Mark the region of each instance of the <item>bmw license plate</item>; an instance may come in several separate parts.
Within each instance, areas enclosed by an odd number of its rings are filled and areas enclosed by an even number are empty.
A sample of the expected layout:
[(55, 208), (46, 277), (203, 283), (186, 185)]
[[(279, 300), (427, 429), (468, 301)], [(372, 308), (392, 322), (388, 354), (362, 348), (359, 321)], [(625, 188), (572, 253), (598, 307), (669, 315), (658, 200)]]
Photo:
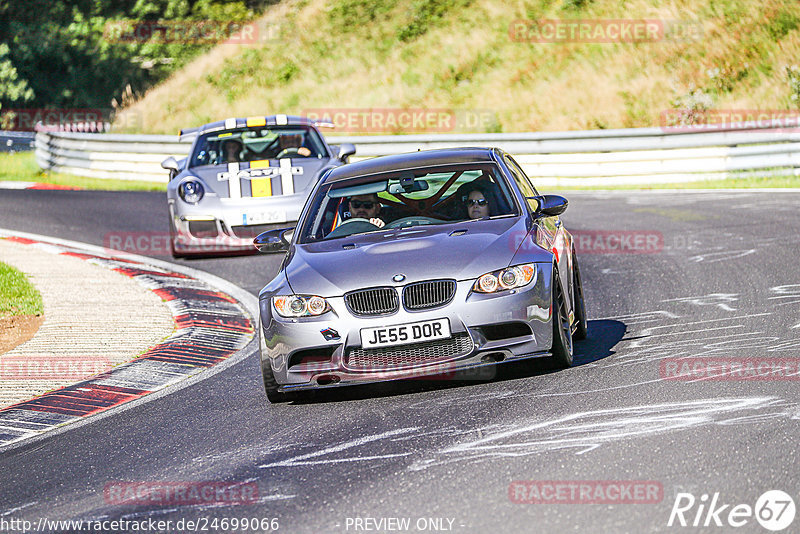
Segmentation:
[(373, 348), (386, 346), (401, 345), (440, 339), (445, 339), (451, 337), (449, 322), (447, 318), (388, 326), (364, 328), (360, 330), (362, 348)]
[(266, 224), (287, 222), (286, 211), (272, 210), (272, 211), (268, 211), (248, 213), (244, 213), (242, 218), (243, 220), (243, 225)]

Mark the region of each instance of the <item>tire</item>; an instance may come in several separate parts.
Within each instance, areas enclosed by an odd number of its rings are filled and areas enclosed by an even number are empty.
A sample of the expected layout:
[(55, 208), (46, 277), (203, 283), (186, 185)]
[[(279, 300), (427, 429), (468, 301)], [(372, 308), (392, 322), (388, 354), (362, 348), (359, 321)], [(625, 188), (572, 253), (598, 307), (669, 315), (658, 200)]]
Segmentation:
[(572, 252), (573, 264), (573, 282), (574, 304), (575, 324), (576, 328), (573, 334), (573, 339), (580, 340), (586, 339), (588, 335), (588, 322), (582, 285), (582, 280), (575, 251), (573, 246)]
[(562, 290), (558, 273), (557, 266), (554, 266), (554, 273), (552, 282), (553, 302), (553, 315), (552, 319), (553, 327), (553, 342), (551, 351), (553, 356), (553, 362), (557, 368), (568, 368), (573, 366), (573, 346), (572, 331), (566, 306), (566, 301)]
[[(297, 393), (283, 393), (278, 391), (279, 385), (275, 379), (270, 362), (268, 361), (261, 361), (263, 381), (266, 395), (270, 403), (281, 403), (296, 400), (297, 396)], [(260, 330), (260, 325), (259, 325), (260, 351), (264, 349), (263, 334)]]
[(182, 254), (177, 252), (175, 248), (176, 235), (173, 229), (173, 221), (170, 215), (168, 223), (169, 227), (169, 245), (171, 254), (174, 259), (183, 259), (187, 257)]
[(284, 393), (278, 391), (278, 385), (274, 378), (271, 366), (269, 362), (264, 362), (262, 365), (262, 372), (265, 391), (268, 399), (270, 403), (279, 403), (291, 401), (293, 399), (293, 395)]

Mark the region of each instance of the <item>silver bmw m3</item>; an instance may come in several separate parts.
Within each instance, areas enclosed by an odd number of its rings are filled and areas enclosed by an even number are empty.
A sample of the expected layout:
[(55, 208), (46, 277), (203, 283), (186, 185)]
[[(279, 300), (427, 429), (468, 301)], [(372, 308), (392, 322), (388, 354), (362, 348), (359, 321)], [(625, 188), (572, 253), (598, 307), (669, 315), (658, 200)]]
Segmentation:
[(287, 251), (277, 276), (259, 293), (262, 373), (270, 402), (288, 401), (302, 390), (454, 373), (523, 358), (550, 357), (561, 368), (573, 363), (573, 339), (585, 337), (587, 325), (581, 280), (572, 239), (559, 217), (567, 207), (567, 200), (557, 195), (540, 195), (513, 157), (494, 147), (433, 150), (375, 158), (331, 169), (320, 179), (304, 205), (297, 227), (264, 232), (253, 241), (261, 252)]

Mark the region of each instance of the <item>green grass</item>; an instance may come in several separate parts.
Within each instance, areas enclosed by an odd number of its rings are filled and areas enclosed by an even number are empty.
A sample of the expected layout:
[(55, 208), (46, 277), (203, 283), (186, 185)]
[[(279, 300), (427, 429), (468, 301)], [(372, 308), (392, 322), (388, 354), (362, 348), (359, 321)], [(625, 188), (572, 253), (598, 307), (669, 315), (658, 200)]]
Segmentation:
[(21, 271), (0, 261), (0, 316), (13, 315), (42, 315), (44, 311), (42, 298), (40, 294)]
[(13, 154), (5, 153), (0, 153), (0, 181), (12, 181), (35, 182), (74, 187), (83, 189), (100, 190), (151, 191), (166, 191), (166, 183), (160, 183), (144, 181), (114, 180), (108, 180), (84, 177), (61, 173), (42, 171), (36, 163), (33, 152), (18, 152)]
[[(215, 47), (130, 104), (115, 119), (114, 130), (123, 133), (174, 133), (179, 129), (223, 118), (278, 113), (301, 114), (306, 110), (413, 109), (449, 109), (473, 112), (484, 120), (457, 122), (452, 132), (521, 132), (659, 126), (664, 111), (702, 105), (721, 110), (796, 110), (790, 78), (785, 73), (800, 58), (800, 21), (796, 0), (663, 0), (658, 2), (598, 0), (398, 0), (389, 3), (372, 0), (282, 0), (271, 3), (264, 11), (263, 24), (282, 22), (275, 38), (237, 48), (227, 44)], [(582, 19), (586, 20), (645, 19), (663, 20), (669, 33), (655, 43), (527, 42), (524, 30), (518, 37), (510, 30), (543, 19)], [(703, 96), (699, 104), (688, 97), (696, 93)]]

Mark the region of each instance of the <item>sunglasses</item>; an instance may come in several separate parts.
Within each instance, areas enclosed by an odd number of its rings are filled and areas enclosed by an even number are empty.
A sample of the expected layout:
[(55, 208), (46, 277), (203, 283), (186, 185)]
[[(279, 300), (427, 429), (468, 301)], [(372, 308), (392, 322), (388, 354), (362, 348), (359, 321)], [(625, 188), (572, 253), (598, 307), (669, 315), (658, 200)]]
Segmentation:
[(375, 206), (375, 202), (369, 201), (351, 201), (350, 204), (350, 208), (353, 209), (361, 209), (359, 208), (371, 209)]
[(476, 205), (482, 207), (487, 205), (489, 202), (485, 199), (469, 199), (465, 202), (468, 206), (472, 206)]

